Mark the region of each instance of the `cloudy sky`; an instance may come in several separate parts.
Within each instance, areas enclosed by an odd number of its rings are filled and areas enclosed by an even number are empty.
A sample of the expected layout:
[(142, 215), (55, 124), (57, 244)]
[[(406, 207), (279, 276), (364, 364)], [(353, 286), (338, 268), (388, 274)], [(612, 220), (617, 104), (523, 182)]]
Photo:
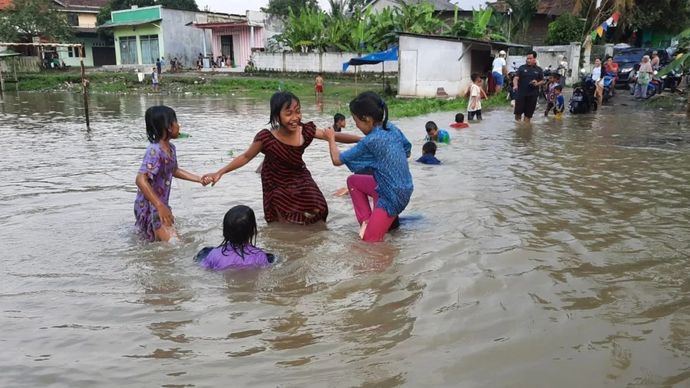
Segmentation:
[[(266, 6), (269, 0), (256, 0), (251, 2), (244, 0), (196, 0), (197, 3), (202, 10), (207, 5), (211, 11), (240, 14), (244, 14), (247, 9), (259, 10), (262, 7)], [(487, 0), (451, 0), (451, 2), (458, 4), (463, 9), (470, 9), (484, 4)], [(328, 0), (319, 0), (320, 6), (324, 9), (328, 9)]]

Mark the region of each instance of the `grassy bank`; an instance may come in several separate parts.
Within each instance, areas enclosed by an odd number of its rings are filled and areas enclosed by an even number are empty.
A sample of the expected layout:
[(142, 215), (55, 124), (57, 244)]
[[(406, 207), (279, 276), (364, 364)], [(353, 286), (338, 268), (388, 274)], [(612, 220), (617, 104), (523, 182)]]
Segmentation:
[[(289, 90), (307, 101), (314, 101), (313, 76), (308, 74), (290, 75), (275, 73), (265, 73), (260, 75), (199, 73), (180, 73), (176, 74), (164, 74), (161, 79), (160, 94), (220, 95), (237, 96), (267, 100), (276, 90)], [(139, 83), (135, 73), (92, 72), (87, 75), (90, 94), (144, 94), (153, 93), (149, 78)], [(381, 79), (373, 76), (357, 82), (346, 77), (327, 77), (325, 98), (330, 111), (347, 113), (349, 101), (360, 92), (367, 90), (382, 91)], [(433, 98), (421, 99), (406, 99), (386, 97), (390, 116), (396, 118), (416, 116), (439, 111), (466, 112), (467, 100), (463, 98), (448, 100), (442, 100)], [(81, 79), (77, 71), (31, 74), (20, 74), (16, 86), (18, 91), (52, 92), (81, 92)], [(482, 102), (483, 108), (488, 108), (509, 105), (504, 95), (492, 97)], [(393, 78), (388, 81), (393, 85), (397, 84), (397, 79)]]

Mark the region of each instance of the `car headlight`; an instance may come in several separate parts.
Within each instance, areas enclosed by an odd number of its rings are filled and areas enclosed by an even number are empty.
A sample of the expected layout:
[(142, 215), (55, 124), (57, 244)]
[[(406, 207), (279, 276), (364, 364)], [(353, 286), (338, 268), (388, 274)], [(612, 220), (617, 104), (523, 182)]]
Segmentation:
[(630, 72), (633, 70), (633, 67), (626, 67), (622, 69), (621, 72), (625, 73)]

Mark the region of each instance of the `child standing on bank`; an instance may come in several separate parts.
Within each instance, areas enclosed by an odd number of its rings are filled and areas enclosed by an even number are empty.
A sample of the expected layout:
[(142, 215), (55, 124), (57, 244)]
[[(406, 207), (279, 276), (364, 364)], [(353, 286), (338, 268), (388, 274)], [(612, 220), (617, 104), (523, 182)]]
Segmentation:
[[(341, 153), (335, 143), (335, 132), (326, 130), (332, 162), (336, 167), (345, 164), (353, 173), (367, 168), (373, 170), (373, 176), (355, 174), (348, 177), (347, 182), (357, 220), (361, 225), (360, 236), (364, 241), (373, 242), (381, 241), (397, 217), (405, 208), (409, 202), (413, 189), (413, 184), (407, 160), (411, 150), (411, 144), (400, 130), (388, 121), (388, 110), (386, 104), (375, 92), (364, 92), (350, 102), (350, 110), (356, 125), (365, 135), (353, 148)], [(374, 209), (370, 207), (369, 196), (373, 199)]]
[(254, 245), (257, 232), (257, 226), (254, 211), (248, 207), (241, 204), (230, 209), (223, 218), (223, 242), (217, 247), (205, 247), (197, 254), (196, 259), (202, 267), (213, 270), (220, 271), (231, 268), (259, 268), (268, 266), (274, 262), (274, 255), (265, 252)]
[(154, 67), (151, 75), (152, 79), (152, 85), (153, 91), (158, 91), (159, 87), (159, 75), (158, 71), (156, 67)]
[(468, 103), (468, 120), (471, 121), (475, 119), (475, 118), (480, 121), (482, 120), (481, 103), (482, 98), (485, 98), (486, 96), (485, 92), (481, 89), (482, 81), (481, 76), (477, 73), (472, 73), (471, 78), (472, 83), (470, 86), (470, 95)]
[(150, 143), (146, 150), (144, 158), (136, 178), (136, 183), (138, 190), (134, 206), (136, 222), (140, 234), (149, 241), (161, 240), (167, 241), (178, 236), (174, 226), (174, 219), (168, 203), (173, 176), (177, 178), (203, 184), (201, 178), (178, 167), (175, 146), (169, 141), (178, 137), (180, 129), (174, 110), (166, 106), (155, 106), (147, 109), (145, 117), (147, 137)]
[[(321, 191), (313, 179), (303, 160), (303, 154), (314, 138), (325, 139), (324, 130), (316, 128), (312, 122), (302, 123), (301, 107), (299, 99), (291, 92), (277, 92), (271, 97), (269, 122), (272, 128), (260, 130), (247, 150), (218, 171), (204, 176), (205, 182), (217, 183), (223, 175), (242, 167), (252, 160), (260, 152), (265, 155), (261, 168), (264, 214), (267, 223), (278, 221), (305, 225), (327, 220), (328, 212), (327, 203)], [(360, 137), (350, 134), (339, 132), (336, 136), (337, 141), (345, 143), (356, 143)]]

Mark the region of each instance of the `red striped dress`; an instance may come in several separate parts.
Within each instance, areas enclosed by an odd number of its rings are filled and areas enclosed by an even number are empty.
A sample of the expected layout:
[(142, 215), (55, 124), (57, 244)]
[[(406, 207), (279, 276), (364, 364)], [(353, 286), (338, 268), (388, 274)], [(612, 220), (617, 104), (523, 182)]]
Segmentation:
[(262, 152), (265, 156), (261, 171), (264, 210), (266, 222), (270, 223), (277, 221), (299, 224), (310, 224), (327, 219), (328, 209), (325, 197), (313, 179), (302, 158), (304, 151), (311, 143), (315, 135), (316, 127), (312, 122), (303, 125), (302, 132), (303, 142), (302, 146), (293, 146), (282, 143), (267, 129), (263, 129), (256, 135), (254, 141), (262, 142)]

